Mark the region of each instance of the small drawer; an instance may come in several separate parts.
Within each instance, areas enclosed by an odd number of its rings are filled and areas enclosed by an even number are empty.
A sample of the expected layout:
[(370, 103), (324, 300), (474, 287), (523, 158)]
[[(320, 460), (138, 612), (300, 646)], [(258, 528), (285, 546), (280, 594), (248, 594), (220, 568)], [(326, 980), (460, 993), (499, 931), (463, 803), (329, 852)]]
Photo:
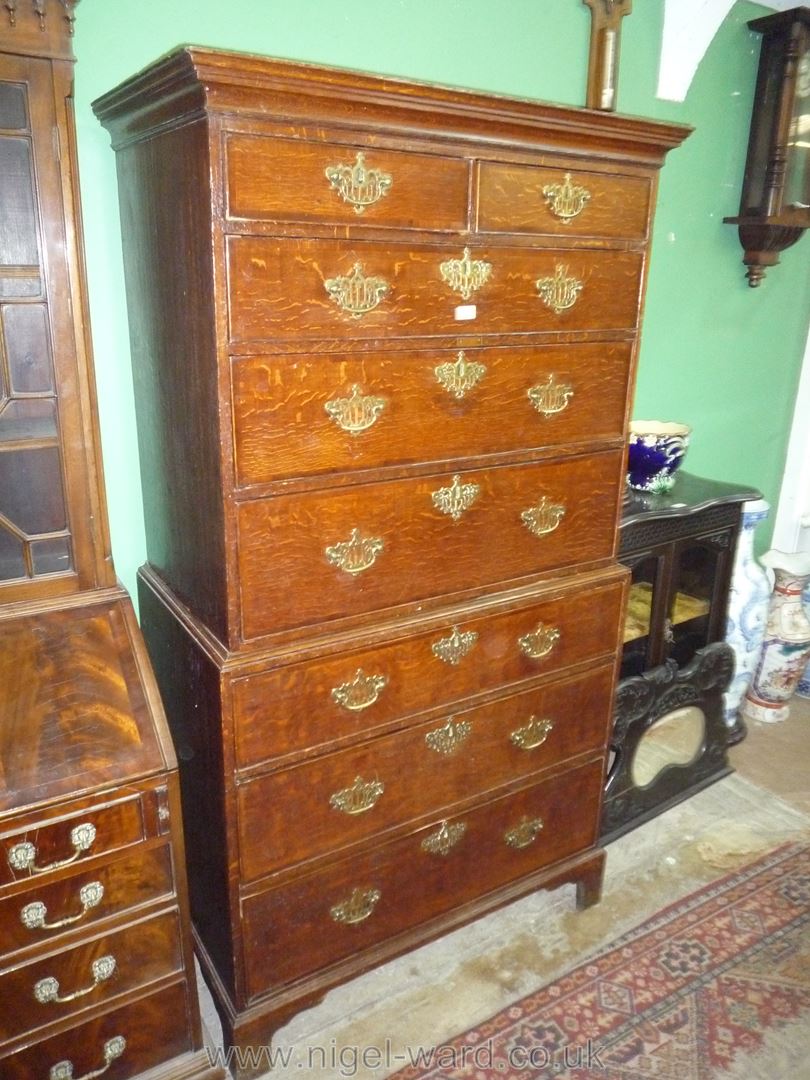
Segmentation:
[[(621, 603), (626, 572), (612, 571), (602, 579), (551, 586), (521, 605), (491, 606), (439, 626), (356, 650), (232, 679), (230, 685), (238, 766), (243, 767), (272, 758), (284, 759), (318, 747), (339, 746), (392, 724), (400, 718), (452, 705), (479, 694), (532, 682), (572, 665), (613, 656), (619, 643)], [(541, 626), (547, 633), (546, 648), (525, 649), (538, 641)]]
[(642, 240), (647, 236), (651, 198), (651, 181), (645, 177), (609, 175), (577, 169), (548, 168), (511, 164), (482, 162), (478, 169), (477, 227), (479, 232), (545, 234), (569, 237), (597, 237)]
[(45, 958), (0, 974), (0, 999), (5, 1003), (0, 1016), (0, 1043), (9, 1041), (71, 1016), (82, 1009), (97, 1006), (138, 988), (182, 970), (180, 919), (175, 910), (156, 917), (141, 921), (119, 931), (53, 954)]
[(0, 839), (0, 885), (46, 877), (50, 873), (141, 841), (146, 837), (142, 798), (137, 796), (98, 808), (89, 807), (81, 813), (53, 820), (36, 821), (23, 830), (10, 832)]
[(232, 389), (237, 484), (242, 487), (302, 476), (420, 462), (443, 461), (546, 447), (587, 439), (592, 444), (622, 437), (632, 344), (622, 342), (560, 346), (477, 348), (398, 353), (384, 352), (326, 354), (300, 357), (248, 356), (233, 360)]
[(16, 1050), (12, 1049), (7, 1057), (0, 1056), (0, 1072), (5, 1080), (49, 1080), (57, 1064), (62, 1067), (59, 1076), (83, 1077), (104, 1075), (105, 1080), (128, 1080), (192, 1049), (186, 983), (174, 984), (159, 992), (80, 1024), (35, 1044)]
[(329, 853), (413, 820), (436, 814), (583, 753), (601, 749), (605, 743), (612, 702), (613, 664), (609, 664), (576, 678), (560, 681), (410, 728), (356, 747), (243, 783), (237, 789), (240, 847), (244, 881)]
[(534, 574), (608, 558), (613, 554), (623, 452), (615, 451), (532, 464), (450, 473), (241, 502), (236, 509), (242, 630), (245, 641), (272, 632), (336, 620), (425, 599), (522, 579)]
[(452, 817), (438, 819), (413, 834), (283, 886), (243, 899), (242, 909), (248, 989), (252, 998), (359, 952), (452, 909), (463, 906), (512, 881), (588, 849), (595, 842), (602, 782), (602, 762), (596, 762), (558, 775), (535, 786)]
[(171, 847), (165, 844), (155, 848), (138, 847), (127, 857), (116, 859), (92, 871), (78, 872), (50, 883), (32, 882), (28, 890), (0, 901), (0, 955), (4, 956), (85, 927), (135, 907), (172, 896), (174, 889)]
[(347, 226), (394, 227), (411, 229), (461, 231), (466, 228), (469, 166), (465, 160), (325, 142), (316, 142), (231, 133), (226, 141), (228, 213), (231, 218), (324, 223)]
[(547, 332), (634, 330), (637, 324), (643, 259), (640, 253), (621, 251), (567, 250), (490, 247), (481, 244), (444, 246), (232, 236), (228, 238), (228, 278), (231, 340), (235, 343), (272, 338), (280, 342), (336, 338), (357, 339), (447, 335), (484, 335)]

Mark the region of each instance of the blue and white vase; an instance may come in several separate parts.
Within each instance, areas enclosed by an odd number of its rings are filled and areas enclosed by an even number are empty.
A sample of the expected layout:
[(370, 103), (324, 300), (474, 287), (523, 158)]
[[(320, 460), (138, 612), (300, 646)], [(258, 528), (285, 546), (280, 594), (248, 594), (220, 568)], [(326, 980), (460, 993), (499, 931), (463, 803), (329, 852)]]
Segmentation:
[(771, 586), (769, 576), (754, 558), (754, 538), (757, 527), (768, 517), (770, 506), (765, 500), (759, 499), (743, 503), (741, 526), (732, 572), (725, 640), (732, 647), (735, 657), (735, 675), (724, 697), (726, 725), (729, 729), (729, 742), (740, 741), (744, 736), (744, 728), (739, 719), (739, 711), (757, 664), (764, 636)]
[[(804, 698), (810, 698), (810, 664), (809, 662), (798, 684), (796, 690), (796, 694)], [(803, 595), (805, 613), (810, 619), (810, 584), (808, 584)]]
[(773, 723), (785, 720), (789, 714), (789, 702), (810, 658), (810, 620), (803, 610), (802, 595), (810, 580), (810, 553), (787, 554), (773, 549), (763, 557), (762, 562), (773, 569), (775, 577), (774, 589), (769, 604), (765, 637), (757, 666), (747, 693), (743, 712), (745, 718)]

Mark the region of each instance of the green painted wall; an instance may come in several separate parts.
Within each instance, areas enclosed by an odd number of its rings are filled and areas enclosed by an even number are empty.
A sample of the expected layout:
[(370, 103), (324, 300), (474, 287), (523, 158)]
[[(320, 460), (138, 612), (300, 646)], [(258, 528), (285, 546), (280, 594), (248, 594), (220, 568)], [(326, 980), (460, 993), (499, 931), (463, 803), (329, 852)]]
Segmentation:
[[(583, 103), (589, 26), (588, 10), (576, 0), (379, 0), (373, 5), (320, 0), (148, 0), (83, 0), (78, 10), (76, 40), (76, 104), (91, 313), (113, 551), (118, 574), (130, 591), (145, 552), (113, 151), (90, 109), (90, 101), (176, 45), (190, 43), (249, 51), (578, 105)], [(633, 14), (624, 20), (619, 108), (624, 112), (689, 123), (697, 129), (685, 145), (670, 156), (661, 181), (634, 416), (685, 421), (695, 428), (688, 461), (692, 472), (757, 486), (776, 505), (810, 311), (810, 241), (806, 239), (782, 257), (782, 265), (757, 292), (746, 287), (735, 230), (721, 221), (737, 209), (760, 38), (747, 30), (746, 20), (768, 12), (759, 5), (738, 1), (714, 41), (683, 104), (659, 101), (655, 96), (664, 0), (637, 0)]]

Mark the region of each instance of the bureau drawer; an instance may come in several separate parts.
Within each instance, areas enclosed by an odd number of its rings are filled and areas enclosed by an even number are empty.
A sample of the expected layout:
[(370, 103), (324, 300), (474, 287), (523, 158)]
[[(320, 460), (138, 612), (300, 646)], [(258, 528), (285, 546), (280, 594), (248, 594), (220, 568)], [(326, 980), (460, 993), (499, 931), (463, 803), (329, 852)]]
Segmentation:
[(440, 335), (623, 330), (633, 330), (637, 325), (643, 255), (625, 251), (541, 250), (475, 244), (468, 257), (489, 266), (488, 280), (466, 295), (443, 279), (442, 264), (451, 278), (452, 262), (464, 262), (464, 244), (440, 247), (355, 241), (327, 241), (240, 236), (228, 238), (230, 337), (235, 343), (263, 339), (292, 340)]
[(595, 841), (602, 781), (602, 762), (594, 762), (460, 815), (436, 821), (409, 836), (283, 886), (245, 899), (242, 905), (248, 990), (253, 997), (396, 935), (445, 912), (471, 902), (505, 884), (588, 848)]
[(237, 789), (240, 846), (243, 881), (334, 851), (412, 820), (431, 815), (586, 752), (601, 749), (606, 741), (612, 698), (613, 663), (576, 678), (560, 681), (373, 740), (369, 743), (240, 784)]
[(643, 240), (647, 234), (651, 195), (650, 178), (608, 175), (576, 169), (566, 169), (483, 162), (479, 165), (478, 181), (477, 226), (479, 231), (636, 239)]
[(555, 461), (452, 473), (274, 497), (241, 503), (236, 510), (243, 638), (247, 640), (274, 631), (329, 621), (520, 578), (612, 556), (622, 467), (621, 450)]
[[(427, 631), (422, 630), (375, 646), (232, 679), (230, 684), (238, 765), (242, 767), (274, 757), (279, 759), (314, 748), (338, 745), (391, 724), (399, 718), (461, 702), (470, 697), (535, 680), (574, 664), (614, 655), (619, 639), (623, 584), (612, 571), (610, 579), (554, 585), (525, 606), (503, 610), (502, 606), (477, 611)], [(525, 650), (524, 641), (540, 643), (531, 656)], [(540, 628), (547, 630), (547, 651), (543, 651)]]
[(226, 140), (228, 208), (229, 217), (281, 221), (321, 222), (341, 225), (460, 231), (466, 228), (469, 166), (465, 160), (325, 142), (316, 142), (231, 133)]
[(105, 1080), (127, 1080), (193, 1049), (187, 1013), (188, 1005), (185, 983), (177, 983), (159, 992), (78, 1025), (35, 1044), (11, 1051), (8, 1057), (0, 1057), (0, 1072), (5, 1080), (49, 1080), (56, 1065), (63, 1065), (59, 1076), (81, 1077), (104, 1075)]
[(622, 439), (631, 342), (520, 347), (392, 353), (388, 351), (299, 357), (252, 356), (235, 359), (231, 368), (237, 485), (245, 486), (298, 476), (417, 462), (441, 461), (564, 444), (572, 441)]
[(50, 883), (32, 881), (28, 890), (0, 901), (0, 956), (6, 956), (17, 950), (37, 945), (138, 906), (172, 896), (174, 887), (171, 849), (167, 843), (155, 848), (137, 847), (131, 855), (108, 863), (91, 871), (79, 872)]
[(0, 1042), (6, 1042), (70, 1016), (84, 1008), (93, 1007), (182, 970), (180, 925), (177, 911), (171, 911), (162, 915), (141, 921), (120, 930), (0, 974), (0, 999), (5, 1003), (0, 1015)]
[(0, 838), (0, 885), (25, 880), (35, 880), (59, 869), (141, 841), (146, 837), (141, 798), (136, 796), (98, 808), (90, 807), (78, 814), (51, 820), (43, 819), (22, 830), (12, 831)]

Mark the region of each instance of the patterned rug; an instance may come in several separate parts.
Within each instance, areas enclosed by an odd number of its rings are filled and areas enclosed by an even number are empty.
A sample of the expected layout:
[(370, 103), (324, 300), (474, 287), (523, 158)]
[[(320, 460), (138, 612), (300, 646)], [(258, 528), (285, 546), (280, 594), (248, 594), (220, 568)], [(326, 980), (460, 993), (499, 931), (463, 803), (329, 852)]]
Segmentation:
[(445, 1045), (422, 1053), (422, 1061), (394, 1074), (398, 1080), (518, 1080), (564, 1077), (576, 1080), (710, 1080), (734, 1076), (766, 1076), (774, 1080), (801, 1080), (810, 1074), (810, 846), (788, 844), (664, 909), (564, 976)]

